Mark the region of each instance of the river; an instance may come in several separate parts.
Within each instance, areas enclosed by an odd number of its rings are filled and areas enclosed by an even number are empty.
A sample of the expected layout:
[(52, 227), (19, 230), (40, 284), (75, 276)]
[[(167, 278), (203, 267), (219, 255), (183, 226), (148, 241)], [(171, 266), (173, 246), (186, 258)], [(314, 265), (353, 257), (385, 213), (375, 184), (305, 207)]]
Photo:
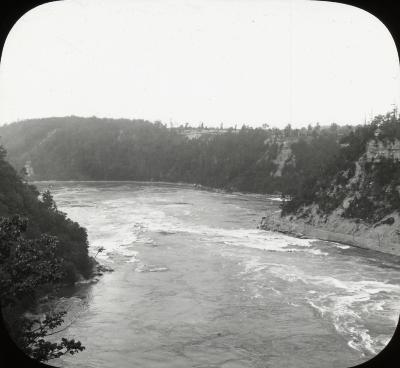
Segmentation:
[(67, 327), (60, 335), (80, 340), (86, 348), (83, 352), (50, 361), (52, 365), (66, 367), (134, 367), (155, 368), (222, 367), (347, 367), (362, 363), (380, 352), (393, 335), (400, 311), (400, 263), (398, 258), (380, 253), (313, 239), (298, 239), (281, 234), (256, 229), (266, 207), (279, 207), (276, 198), (264, 195), (214, 192), (197, 189), (189, 185), (131, 182), (35, 182), (40, 190), (50, 189), (60, 210), (87, 229), (92, 256), (102, 246), (106, 250), (98, 254), (97, 259), (113, 268), (115, 272), (103, 274), (97, 282), (81, 283), (59, 301), (68, 306)]

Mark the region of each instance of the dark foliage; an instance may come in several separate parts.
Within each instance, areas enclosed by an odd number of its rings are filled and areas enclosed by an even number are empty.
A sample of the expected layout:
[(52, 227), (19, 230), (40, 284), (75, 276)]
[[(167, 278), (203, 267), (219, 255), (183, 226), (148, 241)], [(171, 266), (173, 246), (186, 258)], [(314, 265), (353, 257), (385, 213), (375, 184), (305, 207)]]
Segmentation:
[[(295, 151), (297, 166), (293, 171), (292, 176), (298, 178), (301, 172), (300, 158), (309, 151), (309, 156), (304, 160), (308, 171), (303, 180), (297, 179), (295, 188), (289, 191), (292, 196), (292, 201), (283, 203), (283, 214), (295, 213), (302, 205), (317, 204), (321, 212), (325, 214), (329, 213), (338, 207), (347, 195), (354, 197), (343, 213), (343, 217), (361, 219), (368, 223), (375, 223), (394, 211), (400, 211), (400, 161), (387, 157), (379, 157), (375, 162), (368, 161), (363, 158), (367, 147), (367, 143), (374, 140), (386, 144), (400, 139), (400, 121), (392, 113), (384, 116), (378, 116), (369, 124), (357, 127), (341, 138), (340, 145), (329, 145), (329, 142), (325, 142), (327, 148), (314, 149), (304, 143), (300, 150)], [(350, 180), (356, 174), (356, 163), (364, 176), (350, 185)]]
[(51, 236), (57, 236), (58, 242), (55, 252), (57, 256), (62, 257), (63, 261), (61, 267), (65, 273), (64, 282), (73, 282), (77, 280), (80, 275), (88, 277), (91, 270), (91, 263), (88, 254), (88, 246), (86, 230), (74, 222), (67, 218), (65, 214), (58, 210), (52, 198), (51, 194), (47, 192), (42, 195), (42, 201), (39, 200), (39, 193), (34, 186), (26, 183), (22, 180), (15, 170), (5, 159), (6, 153), (4, 149), (0, 145), (0, 216), (9, 217), (18, 214), (27, 218), (29, 222), (29, 226), (23, 236), (29, 239), (40, 238), (44, 232)]
[[(328, 127), (318, 126), (299, 129), (294, 129), (289, 125), (281, 130), (274, 128), (251, 128), (243, 125), (241, 129), (215, 130), (199, 127), (200, 137), (189, 139), (186, 131), (196, 132), (196, 128), (184, 127), (170, 129), (159, 122), (153, 123), (141, 120), (82, 118), (75, 117), (42, 119), (15, 123), (0, 128), (0, 134), (10, 153), (11, 160), (18, 170), (22, 170), (26, 162), (30, 161), (34, 171), (34, 178), (45, 180), (144, 180), (194, 183), (206, 186), (234, 191), (265, 193), (279, 193), (290, 199), (282, 204), (283, 214), (294, 213), (302, 206), (316, 203), (321, 213), (328, 214), (338, 207), (351, 190), (361, 190), (361, 198), (368, 198), (363, 206), (354, 200), (354, 206), (345, 212), (345, 216), (356, 216), (369, 221), (373, 219), (364, 212), (371, 208), (366, 205), (371, 202), (379, 217), (399, 207), (397, 186), (398, 162), (384, 163), (367, 168), (368, 180), (374, 184), (369, 188), (347, 188), (348, 184), (356, 171), (356, 163), (365, 152), (367, 144), (372, 140), (391, 142), (400, 137), (399, 120), (392, 114), (375, 118), (371, 123), (356, 127), (332, 125)], [(281, 154), (284, 149), (291, 149), (291, 156), (284, 162)], [(393, 203), (389, 205), (377, 207), (379, 201)], [(384, 195), (377, 193), (384, 190)]]
[[(290, 188), (295, 181), (288, 177), (278, 178), (273, 175), (277, 168), (275, 161), (283, 141), (295, 142), (302, 137), (306, 140), (313, 139), (321, 134), (328, 137), (324, 142), (316, 140), (314, 145), (336, 142), (348, 127), (340, 128), (334, 125), (326, 129), (319, 127), (304, 129), (292, 129), (289, 124), (284, 130), (253, 128), (244, 126), (240, 129), (224, 130), (223, 134), (203, 128), (201, 137), (191, 140), (185, 135), (185, 127), (170, 129), (158, 122), (154, 124), (143, 120), (105, 119), (69, 117), (32, 120), (11, 124), (0, 128), (0, 135), (9, 152), (11, 162), (20, 171), (27, 161), (31, 161), (34, 172), (33, 179), (48, 180), (147, 180), (195, 183), (216, 188), (263, 193), (282, 192), (282, 186)], [(307, 161), (306, 156), (300, 162)], [(311, 151), (304, 154), (310, 156)]]
[(55, 254), (58, 244), (57, 238), (43, 234), (37, 239), (27, 239), (23, 237), (28, 227), (27, 220), (18, 216), (14, 216), (10, 219), (0, 217), (0, 296), (2, 312), (11, 336), (21, 350), (29, 356), (40, 361), (46, 361), (68, 353), (73, 354), (85, 349), (79, 341), (62, 338), (61, 342), (55, 343), (46, 340), (45, 338), (53, 334), (53, 330), (62, 325), (65, 311), (47, 314), (42, 320), (37, 318), (31, 319), (25, 317), (23, 313), (27, 307), (35, 304), (38, 295), (44, 288), (53, 286), (63, 279), (62, 268), (62, 259)]

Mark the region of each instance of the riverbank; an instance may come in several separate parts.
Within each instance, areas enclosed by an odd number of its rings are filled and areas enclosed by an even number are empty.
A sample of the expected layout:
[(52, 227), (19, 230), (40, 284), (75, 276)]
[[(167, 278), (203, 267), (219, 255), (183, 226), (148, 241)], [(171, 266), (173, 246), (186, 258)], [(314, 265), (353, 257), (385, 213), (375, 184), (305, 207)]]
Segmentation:
[(339, 213), (334, 213), (329, 216), (322, 217), (315, 213), (314, 208), (308, 216), (285, 216), (281, 217), (281, 210), (277, 208), (267, 210), (258, 228), (266, 230), (279, 232), (302, 238), (316, 238), (322, 240), (346, 244), (352, 246), (381, 252), (398, 256), (400, 256), (400, 218), (397, 213), (393, 213), (378, 223), (371, 225), (362, 222), (355, 219), (346, 219), (341, 217)]
[(46, 292), (43, 292), (38, 298), (34, 306), (32, 306), (24, 313), (25, 317), (32, 318), (44, 318), (47, 313), (51, 313), (58, 310), (69, 309), (69, 306), (62, 305), (64, 300), (68, 297), (77, 293), (77, 290), (84, 285), (89, 285), (97, 283), (105, 273), (113, 272), (114, 270), (110, 267), (104, 264), (100, 263), (92, 257), (92, 267), (90, 275), (87, 279), (81, 276), (75, 283), (71, 284), (62, 283), (55, 286)]

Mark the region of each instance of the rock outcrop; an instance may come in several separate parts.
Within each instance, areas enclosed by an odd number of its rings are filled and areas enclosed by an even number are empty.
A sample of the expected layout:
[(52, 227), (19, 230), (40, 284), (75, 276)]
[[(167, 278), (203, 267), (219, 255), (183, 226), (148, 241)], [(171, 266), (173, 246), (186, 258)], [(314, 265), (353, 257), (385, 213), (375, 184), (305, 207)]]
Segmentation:
[(337, 212), (327, 216), (316, 215), (315, 210), (311, 212), (308, 217), (281, 216), (281, 210), (274, 210), (268, 211), (261, 221), (260, 228), (266, 230), (282, 232), (299, 237), (309, 237), (329, 241), (337, 242), (363, 248), (400, 256), (400, 217), (398, 213), (394, 213), (386, 217), (376, 224), (370, 225), (356, 219), (344, 219)]

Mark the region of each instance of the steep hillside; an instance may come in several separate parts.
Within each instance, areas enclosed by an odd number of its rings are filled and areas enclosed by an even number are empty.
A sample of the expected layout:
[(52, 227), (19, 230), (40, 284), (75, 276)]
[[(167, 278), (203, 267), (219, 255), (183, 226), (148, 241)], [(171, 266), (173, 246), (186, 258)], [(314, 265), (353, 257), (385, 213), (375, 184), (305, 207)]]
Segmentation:
[[(271, 193), (290, 192), (294, 182), (292, 178), (295, 171), (297, 180), (303, 181), (309, 172), (313, 172), (323, 165), (331, 152), (324, 154), (327, 147), (337, 151), (340, 132), (336, 125), (324, 130), (319, 127), (305, 129), (293, 129), (289, 126), (283, 130), (242, 127), (240, 130), (228, 129), (216, 134), (215, 128), (209, 135), (206, 129), (198, 129), (200, 135), (188, 137), (184, 129), (169, 129), (160, 123), (153, 123), (141, 120), (125, 120), (68, 117), (24, 121), (0, 127), (1, 141), (9, 152), (10, 161), (20, 171), (24, 166), (30, 180), (148, 180), (195, 183), (215, 188), (263, 193)], [(290, 157), (291, 150), (295, 150), (297, 170), (290, 170), (286, 160)], [(320, 151), (314, 156), (314, 150)], [(311, 142), (309, 146), (303, 142)]]
[(370, 125), (359, 127), (353, 132), (342, 139), (339, 151), (322, 170), (320, 175), (309, 176), (307, 182), (299, 183), (297, 190), (292, 192), (292, 198), (282, 203), (282, 214), (267, 214), (262, 223), (262, 228), (300, 233), (354, 244), (396, 253), (400, 252), (400, 192), (400, 121), (391, 115), (377, 117)]
[(44, 233), (57, 237), (58, 243), (56, 250), (56, 255), (62, 258), (63, 282), (74, 282), (82, 275), (86, 277), (89, 276), (91, 269), (91, 263), (88, 254), (88, 247), (86, 230), (66, 217), (66, 215), (58, 210), (50, 194), (46, 193), (40, 198), (40, 194), (33, 185), (29, 185), (22, 180), (15, 170), (6, 160), (6, 152), (0, 145), (0, 217), (10, 218), (16, 215), (20, 215), (28, 219), (26, 232), (24, 234), (25, 238), (32, 239), (39, 238)]

